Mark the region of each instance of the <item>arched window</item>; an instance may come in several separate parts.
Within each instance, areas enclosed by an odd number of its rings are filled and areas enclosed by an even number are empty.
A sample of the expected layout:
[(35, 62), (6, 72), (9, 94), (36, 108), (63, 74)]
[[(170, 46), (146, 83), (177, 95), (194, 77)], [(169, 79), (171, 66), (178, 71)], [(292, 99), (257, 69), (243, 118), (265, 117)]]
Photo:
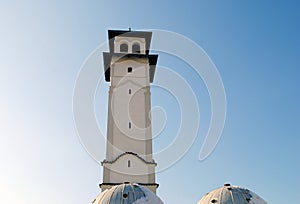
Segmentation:
[(129, 159), (127, 163), (128, 167), (131, 167), (131, 163)]
[(140, 45), (138, 43), (134, 43), (136, 44), (133, 44), (132, 48), (132, 52), (135, 53), (140, 53), (141, 52), (140, 49)]
[(120, 46), (120, 52), (128, 52), (128, 45), (126, 43), (122, 43)]

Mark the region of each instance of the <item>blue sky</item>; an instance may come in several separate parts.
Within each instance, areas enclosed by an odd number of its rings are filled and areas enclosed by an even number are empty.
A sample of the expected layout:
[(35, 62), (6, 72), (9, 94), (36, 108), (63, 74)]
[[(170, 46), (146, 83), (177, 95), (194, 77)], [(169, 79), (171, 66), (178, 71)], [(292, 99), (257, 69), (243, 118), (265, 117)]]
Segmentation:
[[(277, 204), (293, 202), (300, 199), (299, 195), (300, 169), (299, 155), (300, 93), (299, 89), (300, 73), (300, 42), (299, 3), (295, 1), (260, 1), (254, 0), (236, 1), (186, 1), (182, 2), (168, 1), (81, 1), (17, 1), (0, 2), (0, 24), (1, 28), (0, 43), (0, 140), (0, 203), (7, 203), (89, 203), (100, 191), (98, 184), (102, 182), (102, 167), (92, 159), (81, 145), (73, 122), (72, 101), (74, 85), (82, 63), (97, 46), (107, 40), (107, 29), (163, 29), (179, 33), (186, 36), (201, 46), (215, 63), (222, 78), (227, 95), (227, 115), (225, 127), (221, 138), (214, 152), (205, 161), (199, 161), (198, 157), (208, 123), (210, 106), (207, 92), (201, 79), (193, 78), (179, 68), (186, 66), (161, 54), (158, 62), (159, 66), (166, 66), (187, 77), (199, 100), (202, 113), (199, 135), (185, 156), (169, 169), (157, 174), (157, 181), (160, 185), (158, 195), (167, 203), (195, 203), (207, 192), (227, 182), (249, 188), (261, 196), (269, 203)], [(170, 119), (164, 132), (154, 142), (154, 150), (171, 138), (178, 121), (177, 115), (172, 116), (172, 107), (166, 110)], [(154, 88), (152, 102), (163, 107), (168, 107), (165, 99), (173, 100), (170, 96)], [(98, 104), (105, 103), (108, 97), (97, 92)], [(96, 115), (105, 119), (106, 115), (100, 108)], [(103, 148), (104, 144), (99, 144), (99, 148)]]

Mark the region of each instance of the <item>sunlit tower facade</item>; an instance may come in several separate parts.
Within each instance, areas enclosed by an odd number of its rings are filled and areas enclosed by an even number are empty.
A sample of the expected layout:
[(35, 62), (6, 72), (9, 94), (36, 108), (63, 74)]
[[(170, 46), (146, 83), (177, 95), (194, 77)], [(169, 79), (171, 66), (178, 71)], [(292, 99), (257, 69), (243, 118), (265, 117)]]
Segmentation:
[(102, 162), (103, 170), (103, 181), (100, 185), (102, 191), (125, 182), (137, 183), (147, 187), (155, 193), (158, 185), (155, 181), (155, 169), (156, 165), (152, 155), (152, 139), (151, 116), (151, 98), (150, 85), (153, 81), (158, 55), (149, 54), (152, 33), (150, 32), (115, 30), (108, 30), (109, 44), (109, 52), (103, 53), (105, 77), (105, 81), (110, 82), (108, 97), (108, 113), (107, 132), (106, 159)]

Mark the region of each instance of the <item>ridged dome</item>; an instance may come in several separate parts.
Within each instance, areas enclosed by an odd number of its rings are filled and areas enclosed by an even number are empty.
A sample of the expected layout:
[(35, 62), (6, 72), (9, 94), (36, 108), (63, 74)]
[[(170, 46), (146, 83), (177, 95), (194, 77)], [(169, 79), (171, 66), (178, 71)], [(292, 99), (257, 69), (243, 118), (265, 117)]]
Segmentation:
[(95, 204), (155, 204), (163, 204), (163, 202), (151, 191), (149, 189), (137, 184), (129, 183), (123, 183), (125, 184), (117, 185), (109, 189), (102, 192), (92, 203)]
[(264, 200), (254, 193), (247, 189), (235, 186), (231, 186), (230, 184), (225, 184), (223, 187), (213, 190), (202, 197), (202, 199), (197, 203), (200, 204), (250, 204), (267, 204)]

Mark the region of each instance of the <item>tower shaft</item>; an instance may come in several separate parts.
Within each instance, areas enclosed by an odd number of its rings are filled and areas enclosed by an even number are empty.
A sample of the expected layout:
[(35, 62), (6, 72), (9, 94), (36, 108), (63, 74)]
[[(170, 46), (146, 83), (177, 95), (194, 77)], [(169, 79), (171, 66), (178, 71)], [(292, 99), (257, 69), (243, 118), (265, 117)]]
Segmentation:
[(106, 159), (102, 162), (103, 168), (103, 182), (100, 186), (103, 191), (115, 185), (125, 182), (132, 182), (144, 185), (154, 192), (158, 186), (155, 182), (155, 168), (156, 164), (152, 157), (152, 149), (151, 110), (150, 84), (153, 80), (154, 72), (157, 59), (157, 55), (149, 55), (148, 50), (151, 37), (151, 33), (147, 32), (109, 31), (110, 41), (110, 53), (103, 53), (104, 59), (106, 81), (110, 81), (108, 105), (107, 139), (106, 150)]

